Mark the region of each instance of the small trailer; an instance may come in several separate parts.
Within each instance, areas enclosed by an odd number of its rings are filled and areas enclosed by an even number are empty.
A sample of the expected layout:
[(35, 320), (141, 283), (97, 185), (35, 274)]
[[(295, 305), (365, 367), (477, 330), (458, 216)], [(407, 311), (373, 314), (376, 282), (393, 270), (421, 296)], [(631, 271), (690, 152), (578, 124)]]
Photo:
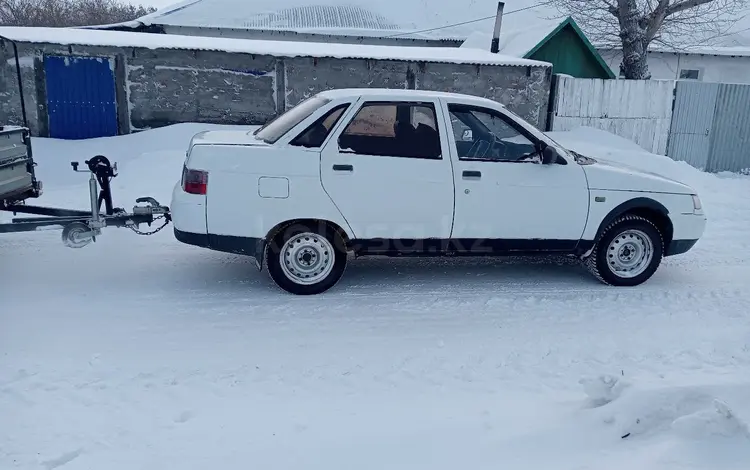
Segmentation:
[[(11, 223), (0, 224), (0, 233), (27, 232), (42, 230), (62, 229), (62, 242), (70, 248), (81, 248), (96, 240), (104, 227), (120, 227), (129, 228), (139, 235), (152, 235), (167, 226), (171, 220), (169, 208), (150, 197), (138, 198), (132, 212), (114, 207), (110, 183), (117, 174), (117, 165), (112, 163), (102, 154), (84, 162), (87, 168), (79, 169), (79, 162), (70, 162), (74, 172), (89, 172), (89, 187), (90, 209), (81, 210), (28, 205), (27, 200), (42, 196), (42, 182), (36, 179), (29, 129), (21, 127), (0, 128), (0, 211), (41, 216), (12, 218)], [(162, 225), (151, 231), (146, 232), (139, 230), (141, 224), (151, 225), (158, 220), (163, 220)]]
[(7, 201), (22, 200), (39, 197), (42, 193), (42, 184), (36, 179), (28, 129), (21, 127), (0, 126), (0, 201)]

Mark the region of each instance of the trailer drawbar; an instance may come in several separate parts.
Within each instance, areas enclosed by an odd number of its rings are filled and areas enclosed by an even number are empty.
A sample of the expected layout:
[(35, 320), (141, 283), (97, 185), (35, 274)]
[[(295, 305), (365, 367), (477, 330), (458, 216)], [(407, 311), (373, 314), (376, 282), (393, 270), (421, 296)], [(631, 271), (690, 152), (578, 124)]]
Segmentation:
[[(21, 202), (0, 201), (0, 211), (11, 212), (15, 215), (24, 214), (38, 215), (43, 217), (24, 217), (12, 219), (11, 223), (0, 224), (0, 233), (27, 232), (51, 229), (62, 229), (62, 240), (65, 245), (72, 248), (81, 248), (96, 240), (104, 227), (120, 227), (129, 228), (139, 235), (152, 235), (166, 227), (171, 220), (169, 207), (163, 206), (153, 198), (149, 197), (138, 198), (130, 214), (122, 208), (114, 208), (110, 183), (117, 174), (117, 164), (112, 165), (105, 156), (99, 155), (83, 163), (89, 168), (80, 171), (78, 162), (70, 162), (74, 172), (90, 172), (89, 184), (90, 210), (77, 210), (27, 205)], [(150, 226), (158, 220), (163, 220), (162, 224), (156, 229), (144, 232), (139, 230), (141, 223)], [(104, 203), (104, 212), (101, 211)]]

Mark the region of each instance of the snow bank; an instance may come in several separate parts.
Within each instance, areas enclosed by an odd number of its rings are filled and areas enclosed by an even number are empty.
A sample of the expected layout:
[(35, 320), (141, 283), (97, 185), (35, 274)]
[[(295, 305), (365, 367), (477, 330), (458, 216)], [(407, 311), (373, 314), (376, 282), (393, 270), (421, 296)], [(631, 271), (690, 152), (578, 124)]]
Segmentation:
[(184, 123), (121, 136), (91, 139), (77, 141), (42, 138), (32, 138), (32, 146), (37, 164), (36, 175), (44, 183), (45, 193), (37, 202), (58, 207), (88, 207), (88, 195), (81, 187), (87, 183), (88, 174), (72, 172), (70, 161), (82, 163), (96, 155), (103, 155), (118, 166), (118, 175), (112, 182), (113, 197), (117, 206), (130, 209), (139, 196), (152, 196), (164, 204), (169, 204), (173, 185), (179, 180), (190, 138), (201, 131), (226, 129), (241, 130), (251, 130), (255, 126), (227, 126), (208, 124)]
[(0, 36), (16, 42), (119, 47), (130, 47), (154, 49), (172, 49), (205, 50), (267, 55), (278, 57), (319, 57), (438, 62), (464, 64), (551, 67), (550, 63), (517, 58), (499, 54), (494, 54), (486, 50), (446, 47), (426, 47), (382, 46), (283, 41), (255, 40), (189, 36), (81, 29), (25, 27), (0, 27)]
[(701, 171), (691, 166), (687, 162), (675, 161), (666, 156), (651, 153), (629, 140), (606, 131), (594, 128), (582, 126), (568, 131), (554, 131), (545, 133), (550, 137), (565, 147), (583, 155), (635, 168), (640, 170), (659, 174), (668, 178), (682, 182), (695, 187), (711, 183), (717, 180), (716, 176)]
[(718, 395), (727, 395), (733, 398), (734, 402), (747, 406), (747, 400), (742, 398), (741, 392), (750, 393), (750, 383), (734, 387), (700, 387), (689, 386), (681, 387), (669, 387), (646, 390), (629, 389), (619, 397), (593, 411), (609, 431), (614, 431), (621, 439), (630, 439), (667, 434), (679, 438), (701, 439), (718, 436), (739, 438), (746, 441), (750, 453), (750, 434), (745, 420), (731, 410), (729, 406)]
[[(588, 441), (610, 460), (609, 470), (640, 468), (672, 469), (702, 468), (706, 469), (743, 468), (750, 459), (750, 433), (746, 420), (750, 415), (750, 382), (698, 384), (693, 383), (667, 384), (652, 383), (642, 386), (622, 385), (622, 377), (604, 376), (580, 380), (587, 396), (582, 413), (573, 414), (572, 421), (563, 426), (564, 432), (570, 433), (572, 442)], [(592, 399), (600, 404), (590, 409)], [(617, 388), (619, 393), (612, 394)]]
[(602, 406), (618, 398), (622, 393), (630, 384), (618, 377), (609, 375), (582, 378), (579, 382), (583, 387), (590, 404), (595, 407)]
[[(617, 436), (621, 439), (635, 440), (665, 438), (697, 441), (718, 438), (733, 439), (746, 456), (750, 457), (750, 429), (745, 418), (750, 410), (750, 403), (747, 399), (750, 394), (750, 383), (697, 386), (671, 386), (643, 389), (629, 386), (622, 389), (621, 395), (591, 411), (591, 416), (598, 421), (602, 431)], [(742, 408), (740, 414), (732, 409), (728, 403), (735, 403)], [(590, 382), (584, 382), (588, 395)]]
[[(188, 144), (192, 136), (201, 131), (221, 129), (227, 127), (218, 125), (186, 123), (121, 136), (74, 141), (45, 138), (32, 138), (32, 146), (35, 160), (38, 164), (36, 173), (46, 187), (63, 187), (71, 185), (80, 185), (86, 175), (73, 172), (70, 164), (71, 160), (82, 163), (98, 154), (104, 155), (112, 162), (117, 164), (121, 174), (114, 180), (115, 184), (134, 177), (144, 180), (155, 179), (161, 180), (174, 171), (165, 174), (162, 170), (166, 166), (172, 168), (176, 165), (178, 173), (184, 159)], [(127, 170), (132, 161), (140, 161), (144, 164), (133, 177)], [(235, 126), (234, 129), (250, 129), (250, 127)]]

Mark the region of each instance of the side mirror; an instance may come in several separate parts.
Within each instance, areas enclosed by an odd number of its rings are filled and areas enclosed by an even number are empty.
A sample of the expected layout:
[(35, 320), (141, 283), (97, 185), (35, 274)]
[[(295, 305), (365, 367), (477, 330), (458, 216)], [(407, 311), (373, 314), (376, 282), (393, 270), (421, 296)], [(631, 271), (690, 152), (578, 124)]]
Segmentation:
[(542, 164), (547, 165), (551, 164), (555, 164), (558, 160), (559, 155), (557, 151), (553, 146), (548, 145), (541, 151), (542, 160)]

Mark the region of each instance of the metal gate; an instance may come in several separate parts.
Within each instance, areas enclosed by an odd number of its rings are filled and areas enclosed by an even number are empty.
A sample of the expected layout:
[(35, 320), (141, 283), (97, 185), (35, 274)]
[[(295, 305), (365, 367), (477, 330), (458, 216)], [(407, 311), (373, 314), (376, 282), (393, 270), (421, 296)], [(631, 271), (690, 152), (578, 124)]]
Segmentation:
[(719, 89), (711, 136), (709, 155), (705, 170), (711, 172), (729, 171), (734, 172), (747, 172), (750, 168), (750, 110), (750, 85), (722, 83)]
[(676, 160), (685, 161), (696, 168), (709, 172), (729, 171), (734, 172), (747, 171), (750, 167), (750, 154), (747, 150), (750, 145), (750, 84), (711, 83), (688, 81), (678, 81), (675, 92), (674, 111), (667, 155)]
[(673, 160), (684, 161), (697, 168), (705, 169), (708, 163), (710, 148), (711, 134), (716, 106), (719, 87), (719, 83), (708, 83), (688, 81), (678, 81), (675, 88), (674, 109), (667, 153)]
[(115, 89), (114, 68), (110, 58), (94, 57), (46, 56), (44, 61), (45, 67), (48, 120), (50, 137), (65, 139), (82, 139), (118, 135), (116, 94)]

